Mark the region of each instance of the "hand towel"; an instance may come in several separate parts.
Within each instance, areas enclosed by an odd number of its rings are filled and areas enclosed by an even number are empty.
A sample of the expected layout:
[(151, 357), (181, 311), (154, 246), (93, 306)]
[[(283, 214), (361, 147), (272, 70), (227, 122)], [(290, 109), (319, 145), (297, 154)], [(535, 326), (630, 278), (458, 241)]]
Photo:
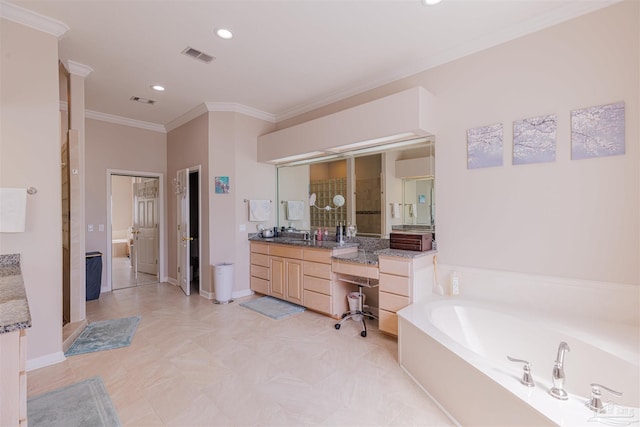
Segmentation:
[(0, 188), (0, 232), (25, 232), (26, 213), (27, 193), (26, 188)]
[(400, 203), (392, 203), (392, 218), (400, 218), (401, 216), (401, 207)]
[(287, 201), (287, 220), (302, 220), (304, 213), (304, 201)]
[(411, 217), (417, 217), (417, 204), (410, 204), (409, 215)]
[(266, 221), (270, 219), (271, 207), (271, 200), (249, 200), (249, 221), (258, 222), (262, 221)]

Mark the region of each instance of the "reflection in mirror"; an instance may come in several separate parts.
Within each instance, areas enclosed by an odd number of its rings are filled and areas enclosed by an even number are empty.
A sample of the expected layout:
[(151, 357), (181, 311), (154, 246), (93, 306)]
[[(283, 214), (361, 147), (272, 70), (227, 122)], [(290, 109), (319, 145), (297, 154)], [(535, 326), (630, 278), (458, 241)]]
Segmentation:
[(433, 177), (428, 177), (424, 178), (411, 178), (403, 180), (403, 202), (404, 206), (403, 215), (403, 225), (408, 226), (427, 226), (431, 227), (435, 224), (434, 217), (434, 181)]
[[(365, 150), (343, 153), (340, 158), (324, 161), (279, 165), (277, 171), (278, 226), (313, 231), (318, 228), (334, 229), (337, 224), (357, 225), (359, 235), (387, 238), (392, 229), (404, 229), (414, 227), (435, 227), (434, 170), (434, 141), (422, 140), (419, 144), (403, 147), (377, 147), (379, 151)], [(414, 216), (405, 218), (405, 181), (411, 181), (416, 187), (431, 184), (430, 190), (421, 187), (415, 190), (413, 196), (416, 206)], [(304, 211), (302, 216), (290, 216), (289, 201), (304, 201)], [(335, 207), (334, 198), (338, 194), (346, 199), (343, 207), (326, 211), (325, 206)], [(311, 199), (315, 193), (315, 205), (320, 209), (312, 208)], [(398, 213), (394, 216), (394, 205)], [(421, 194), (425, 202), (421, 204)]]

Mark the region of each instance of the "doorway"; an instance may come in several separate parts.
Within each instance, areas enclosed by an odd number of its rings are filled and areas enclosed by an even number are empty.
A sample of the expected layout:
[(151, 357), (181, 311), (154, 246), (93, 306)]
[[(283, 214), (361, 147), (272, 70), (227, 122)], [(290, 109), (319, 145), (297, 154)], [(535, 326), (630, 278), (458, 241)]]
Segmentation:
[(158, 178), (145, 176), (112, 174), (110, 178), (110, 210), (111, 214), (110, 227), (111, 236), (110, 283), (112, 290), (121, 289), (159, 282), (159, 242), (160, 182)]
[(200, 173), (201, 165), (189, 168), (178, 170), (174, 181), (176, 188), (177, 222), (177, 278), (178, 284), (187, 297), (193, 294), (201, 294), (202, 288), (200, 269), (201, 257), (201, 220)]

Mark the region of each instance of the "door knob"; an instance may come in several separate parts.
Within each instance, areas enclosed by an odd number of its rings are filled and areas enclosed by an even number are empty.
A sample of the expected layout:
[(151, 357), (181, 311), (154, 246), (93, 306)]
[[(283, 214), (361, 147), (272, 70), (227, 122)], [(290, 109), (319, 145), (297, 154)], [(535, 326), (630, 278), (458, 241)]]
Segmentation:
[(192, 241), (193, 239), (193, 237), (184, 237), (183, 236), (182, 241)]

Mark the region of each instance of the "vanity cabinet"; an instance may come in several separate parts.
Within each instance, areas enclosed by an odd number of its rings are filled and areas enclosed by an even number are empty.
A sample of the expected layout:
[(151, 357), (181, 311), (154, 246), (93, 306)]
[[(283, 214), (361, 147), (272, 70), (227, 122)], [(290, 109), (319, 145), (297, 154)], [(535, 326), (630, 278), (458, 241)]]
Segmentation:
[(257, 242), (251, 242), (250, 247), (250, 287), (252, 291), (266, 295), (270, 295), (270, 271), (269, 248), (268, 244)]
[(273, 245), (269, 248), (270, 283), (270, 295), (282, 299), (301, 305), (303, 305), (303, 248), (289, 247), (282, 245)]
[(414, 258), (406, 258), (380, 255), (379, 260), (379, 327), (380, 331), (396, 336), (398, 335), (398, 326), (397, 311), (407, 306), (414, 301), (416, 286), (423, 288), (417, 288), (418, 292), (423, 291), (429, 286), (429, 275), (432, 270), (432, 264), (433, 256), (431, 255)]
[(340, 317), (348, 308), (347, 298), (349, 288), (336, 284), (336, 275), (332, 271), (332, 254), (342, 251), (338, 249), (331, 250), (321, 249), (305, 248), (303, 253), (304, 263), (304, 298), (305, 306), (313, 310), (330, 316), (336, 318)]
[(24, 329), (0, 334), (0, 426), (27, 426), (27, 414), (26, 405), (27, 401), (26, 354), (26, 334)]

